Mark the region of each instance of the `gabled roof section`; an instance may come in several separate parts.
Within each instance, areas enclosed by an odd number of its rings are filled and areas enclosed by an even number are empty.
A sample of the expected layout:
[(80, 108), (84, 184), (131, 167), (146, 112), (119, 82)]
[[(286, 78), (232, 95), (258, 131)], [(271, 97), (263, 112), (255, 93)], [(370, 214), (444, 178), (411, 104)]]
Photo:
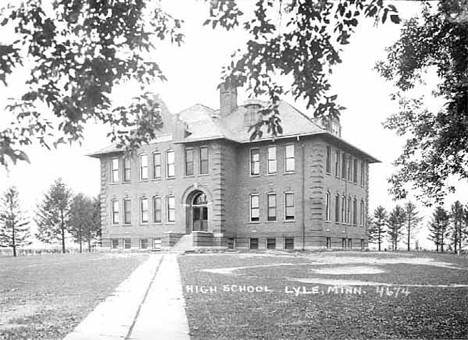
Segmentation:
[[(325, 132), (325, 130), (310, 118), (295, 108), (291, 105), (284, 101), (280, 101), (278, 107), (280, 123), (283, 130), (283, 134), (276, 136), (275, 139), (279, 139), (299, 136), (316, 134)], [(227, 128), (228, 127), (239, 143), (246, 143), (251, 142), (250, 137), (253, 131), (249, 131), (249, 124), (246, 124), (246, 116), (253, 110), (248, 108), (248, 105), (244, 105), (237, 108), (234, 112), (227, 116), (220, 118), (220, 123)], [(269, 135), (265, 134), (260, 138), (256, 139), (252, 142), (267, 140), (271, 140), (273, 138)], [(255, 104), (260, 105), (260, 101), (256, 101)], [(264, 102), (262, 106), (266, 107), (267, 103)]]
[(226, 139), (235, 141), (232, 137), (229, 130), (225, 129), (219, 122), (219, 117), (218, 119), (219, 112), (201, 104), (197, 104), (184, 110), (178, 114), (180, 120), (186, 123), (186, 128), (189, 135), (179, 142), (190, 142), (211, 140), (218, 139)]

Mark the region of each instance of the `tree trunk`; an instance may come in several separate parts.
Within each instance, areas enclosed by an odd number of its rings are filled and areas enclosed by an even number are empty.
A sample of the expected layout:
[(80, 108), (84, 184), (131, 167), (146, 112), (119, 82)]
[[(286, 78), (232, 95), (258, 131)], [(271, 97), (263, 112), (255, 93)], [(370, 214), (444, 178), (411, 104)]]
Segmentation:
[(91, 252), (91, 237), (89, 234), (88, 241), (88, 251)]
[(378, 235), (378, 251), (381, 251), (381, 235), (380, 228), (379, 226)]
[(16, 247), (16, 238), (15, 227), (13, 224), (12, 229), (12, 242), (13, 256), (15, 257), (17, 256)]
[(82, 252), (82, 229), (80, 225), (79, 230), (79, 249), (81, 255)]
[(408, 221), (408, 236), (407, 240), (408, 244), (407, 245), (407, 250), (409, 253), (410, 249), (410, 242), (411, 232), (411, 228), (410, 221)]
[(62, 249), (62, 253), (64, 253), (66, 252), (65, 245), (65, 228), (64, 221), (63, 210), (61, 213), (61, 233)]

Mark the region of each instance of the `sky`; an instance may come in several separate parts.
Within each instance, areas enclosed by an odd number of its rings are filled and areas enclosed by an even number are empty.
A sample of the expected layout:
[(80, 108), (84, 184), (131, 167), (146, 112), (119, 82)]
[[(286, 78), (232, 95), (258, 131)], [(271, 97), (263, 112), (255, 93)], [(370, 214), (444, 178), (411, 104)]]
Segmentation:
[[(377, 158), (382, 162), (370, 166), (370, 213), (377, 205), (383, 205), (390, 211), (396, 204), (388, 194), (387, 178), (393, 173), (392, 163), (400, 154), (405, 141), (390, 131), (383, 129), (382, 122), (391, 114), (397, 112), (397, 106), (390, 99), (390, 95), (395, 89), (373, 69), (377, 61), (386, 59), (385, 49), (398, 39), (401, 26), (390, 23), (375, 26), (373, 20), (363, 20), (359, 28), (343, 51), (341, 64), (335, 68), (332, 78), (332, 93), (337, 94), (339, 103), (348, 109), (341, 114), (342, 138)], [(185, 43), (180, 47), (164, 44), (155, 51), (155, 58), (168, 78), (167, 82), (155, 84), (151, 90), (161, 96), (171, 112), (176, 113), (195, 104), (200, 103), (215, 109), (219, 108), (219, 95), (216, 88), (220, 80), (221, 68), (230, 61), (230, 56), (235, 49), (242, 46), (243, 34), (239, 32), (226, 32), (201, 26), (208, 15), (208, 7), (204, 1), (190, 0), (163, 0), (164, 7), (176, 17), (184, 19)], [(24, 208), (32, 215), (35, 208), (54, 180), (60, 177), (76, 192), (82, 192), (91, 196), (98, 195), (100, 188), (99, 160), (85, 156), (86, 154), (109, 145), (110, 141), (106, 137), (106, 128), (93, 124), (88, 124), (82, 145), (61, 146), (56, 150), (49, 151), (35, 146), (27, 149), (31, 164), (22, 162), (8, 170), (0, 167), (0, 193), (12, 184), (18, 187)], [(4, 106), (7, 98), (19, 93), (23, 89), (22, 82), (27, 73), (20, 71), (7, 88), (0, 83), (0, 107)], [(419, 2), (395, 1), (402, 18), (408, 18), (419, 13)], [(132, 95), (134, 83), (117, 89), (114, 97), (123, 102)], [(313, 115), (312, 109), (307, 110), (304, 104), (288, 97), (284, 98), (306, 114)], [(239, 90), (239, 104), (247, 98), (245, 92)], [(462, 197), (458, 194), (448, 198), (447, 205)], [(422, 245), (429, 246), (423, 231), (420, 236)], [(420, 206), (423, 215), (430, 215), (431, 211)], [(10, 38), (0, 31), (0, 41)], [(240, 0), (241, 7), (245, 5), (247, 0)], [(0, 115), (0, 128), (3, 121)]]

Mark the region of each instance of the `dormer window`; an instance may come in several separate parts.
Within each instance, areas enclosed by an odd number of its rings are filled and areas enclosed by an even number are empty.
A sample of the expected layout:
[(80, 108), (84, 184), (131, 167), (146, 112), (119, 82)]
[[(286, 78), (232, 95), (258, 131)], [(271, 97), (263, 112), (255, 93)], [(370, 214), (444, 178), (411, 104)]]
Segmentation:
[(252, 104), (243, 105), (246, 110), (244, 114), (244, 125), (245, 127), (249, 127), (255, 125), (259, 120), (259, 113), (258, 111), (263, 107), (259, 104), (255, 103), (250, 103)]

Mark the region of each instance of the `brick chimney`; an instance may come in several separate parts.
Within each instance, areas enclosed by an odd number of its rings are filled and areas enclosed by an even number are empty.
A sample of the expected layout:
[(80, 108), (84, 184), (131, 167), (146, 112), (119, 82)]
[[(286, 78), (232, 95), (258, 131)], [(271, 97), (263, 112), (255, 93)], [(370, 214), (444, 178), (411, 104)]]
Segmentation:
[(227, 80), (222, 84), (220, 86), (220, 116), (222, 117), (228, 115), (237, 108), (237, 89), (231, 80)]

